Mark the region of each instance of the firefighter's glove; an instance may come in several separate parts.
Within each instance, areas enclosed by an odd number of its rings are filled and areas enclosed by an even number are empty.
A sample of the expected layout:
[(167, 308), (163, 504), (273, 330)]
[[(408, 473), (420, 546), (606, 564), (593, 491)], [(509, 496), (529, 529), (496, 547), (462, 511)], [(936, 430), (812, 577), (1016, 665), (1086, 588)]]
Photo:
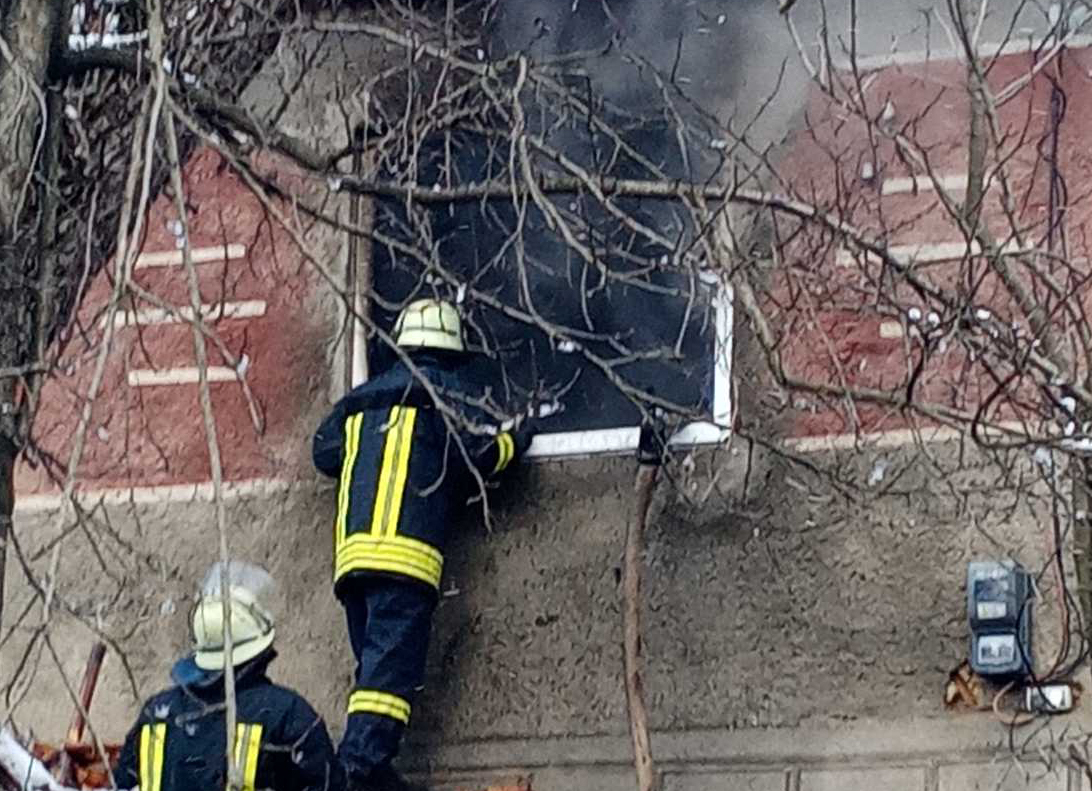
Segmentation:
[(535, 435), (539, 433), (537, 420), (533, 419), (524, 419), (516, 429), (512, 432), (517, 456), (521, 456), (528, 450)]
[(646, 422), (641, 425), (637, 455), (638, 463), (642, 465), (659, 466), (663, 463), (666, 447), (664, 438), (663, 427), (650, 422)]

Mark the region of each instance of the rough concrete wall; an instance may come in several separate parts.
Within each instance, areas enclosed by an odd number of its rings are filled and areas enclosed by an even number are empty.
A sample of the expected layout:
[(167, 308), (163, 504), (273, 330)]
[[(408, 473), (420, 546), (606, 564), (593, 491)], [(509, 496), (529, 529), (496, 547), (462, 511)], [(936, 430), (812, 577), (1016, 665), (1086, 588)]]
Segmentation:
[(367, 121), (373, 88), (370, 82), (379, 70), (385, 50), (374, 38), (358, 35), (306, 33), (282, 38), (276, 52), (250, 84), (242, 97), (242, 102), (264, 122), (305, 141), (320, 152), (331, 153), (347, 147), (356, 126)]
[[(890, 495), (848, 504), (799, 491), (800, 473), (776, 467), (751, 502), (690, 507), (669, 487), (663, 494), (649, 535), (646, 628), (649, 700), (654, 729), (785, 726), (811, 719), (851, 719), (864, 716), (939, 716), (942, 681), (966, 653), (963, 581), (967, 559), (998, 553), (987, 534), (1036, 569), (1042, 565), (1040, 535), (1026, 519), (991, 520), (979, 534), (956, 499), (942, 500), (926, 487), (920, 460), (904, 473)], [(504, 526), (488, 539), (470, 532), (455, 548), (450, 579), (461, 591), (441, 608), (427, 696), (418, 724), (451, 739), (621, 732), (625, 728), (624, 697), (620, 682), (619, 573), (626, 517), (632, 507), (632, 462), (616, 461), (559, 465), (524, 471), (537, 499), (533, 510), (515, 506), (497, 521)], [(971, 497), (989, 476), (969, 469), (951, 480)]]
[[(1014, 497), (970, 458), (955, 466), (953, 449), (940, 471), (924, 455), (896, 480), (898, 452), (891, 452), (890, 490), (870, 496), (837, 494), (844, 477), (862, 483), (873, 469), (875, 453), (852, 458), (829, 478), (817, 478), (759, 452), (757, 460), (738, 446), (729, 452), (697, 458), (692, 475), (676, 470), (678, 488), (663, 487), (649, 531), (646, 626), (649, 700), (655, 728), (749, 728), (872, 717), (941, 715), (940, 692), (946, 673), (966, 653), (962, 575), (970, 557), (1008, 551), (1037, 569), (1043, 564), (1039, 516), (1006, 505)], [(413, 736), (419, 743), (457, 743), (493, 737), (623, 733), (626, 726), (620, 671), (619, 577), (624, 528), (632, 505), (632, 461), (615, 459), (523, 466), (509, 489), (497, 497), (496, 531), (487, 536), (479, 518), (469, 516), (451, 547), (424, 695), (416, 708)], [(52, 546), (58, 530), (47, 513), (19, 515), (19, 561), (7, 580), (8, 613), (23, 613), (32, 585), (55, 585), (59, 601), (72, 604), (75, 614), (54, 612), (47, 624), (58, 663), (40, 644), (28, 658), (23, 650), (44, 619), (38, 604), (23, 614), (0, 648), (4, 669), (32, 668), (3, 701), (15, 721), (55, 740), (68, 724), (65, 683), (76, 684), (96, 623), (113, 643), (92, 719), (105, 738), (121, 738), (139, 700), (165, 684), (168, 665), (186, 649), (186, 618), (195, 583), (216, 554), (214, 510), (208, 503), (190, 502), (148, 506), (110, 506), (94, 513), (102, 528), (91, 533), (73, 527), (53, 568)], [(291, 489), (233, 501), (228, 512), (234, 554), (266, 565), (282, 583), (277, 678), (310, 697), (337, 731), (352, 673), (342, 617), (330, 589), (332, 490), (310, 482)], [(321, 119), (314, 131), (325, 145), (338, 145), (340, 133), (319, 93), (306, 89), (293, 117)], [(765, 398), (755, 377), (741, 376), (742, 408), (753, 432), (777, 436), (749, 407)], [(746, 346), (738, 346), (737, 372), (762, 370)], [(95, 552), (108, 559), (109, 575), (87, 575)], [(301, 419), (298, 438), (302, 448), (314, 421)], [(956, 487), (940, 497), (938, 480)], [(311, 418), (326, 406), (317, 395)], [(341, 254), (332, 234), (326, 249)]]
[[(661, 489), (649, 532), (646, 625), (649, 700), (655, 729), (776, 727), (865, 717), (942, 716), (941, 691), (947, 672), (966, 654), (963, 575), (970, 557), (998, 554), (992, 539), (1037, 570), (1043, 564), (1042, 534), (1027, 512), (988, 511), (988, 500), (1002, 501), (983, 469), (970, 468), (948, 480), (967, 496), (940, 499), (924, 479), (921, 456), (891, 483), (891, 491), (855, 503), (799, 490), (814, 485), (804, 473), (775, 465), (749, 503), (715, 496), (699, 507), (670, 484)], [(625, 525), (632, 509), (632, 461), (617, 459), (522, 467), (497, 507), (494, 533), (488, 536), (479, 518), (467, 518), (452, 546), (435, 629), (425, 691), (415, 710), (414, 737), (418, 742), (450, 744), (490, 738), (624, 733), (626, 721), (620, 674), (620, 563)], [(126, 558), (111, 577), (85, 578), (90, 544), (79, 532), (68, 539), (57, 565), (57, 594), (86, 621), (97, 622), (129, 662), (132, 684), (118, 653), (110, 652), (92, 720), (107, 739), (121, 738), (139, 698), (163, 686), (170, 663), (186, 650), (186, 621), (194, 584), (216, 555), (213, 510), (207, 502), (152, 507), (110, 507), (99, 512)], [(269, 567), (282, 586), (276, 677), (310, 697), (337, 731), (351, 678), (351, 659), (340, 611), (330, 590), (332, 489), (304, 484), (292, 490), (231, 503), (232, 550)], [(23, 688), (4, 701), (15, 721), (56, 739), (67, 723), (66, 692), (48, 651), (38, 650)], [(69, 683), (76, 685), (92, 633), (59, 612), (48, 627)], [(40, 582), (49, 579), (51, 533), (44, 515), (20, 520), (21, 551)], [(3, 667), (13, 669), (41, 616), (35, 607), (0, 649)], [(20, 613), (30, 591), (25, 576), (13, 572), (8, 584), (9, 612)], [(869, 475), (874, 456), (864, 454), (842, 474)], [(898, 453), (888, 453), (892, 478), (902, 468)], [(729, 469), (742, 459), (723, 455), (714, 467)], [(969, 514), (987, 515), (975, 525)]]
[[(203, 570), (218, 558), (214, 507), (205, 501), (147, 506), (120, 506), (97, 511), (95, 535), (100, 553), (117, 560), (110, 575), (86, 576), (92, 547), (85, 532), (77, 530), (66, 538), (56, 566), (57, 600), (73, 603), (76, 616), (55, 611), (49, 624), (70, 682), (77, 681), (93, 635), (87, 624), (99, 624), (115, 649), (108, 655), (93, 713), (110, 738), (119, 737), (135, 710), (137, 700), (167, 685), (169, 665), (188, 650), (188, 617)], [(279, 644), (286, 652), (280, 675), (328, 708), (337, 687), (348, 688), (350, 664), (344, 649), (343, 628), (331, 589), (331, 541), (328, 491), (311, 485), (230, 502), (228, 510), (232, 554), (267, 566), (279, 582), (279, 594), (273, 608), (279, 620)], [(55, 738), (64, 731), (69, 714), (64, 687), (47, 655), (31, 659), (42, 670), (27, 680), (34, 688), (23, 706), (12, 706), (15, 719)], [(50, 513), (25, 515), (19, 520), (20, 554), (28, 560), (33, 579), (47, 581), (52, 560), (48, 549), (55, 533)], [(0, 653), (4, 667), (14, 670), (27, 640), (42, 617), (36, 608), (16, 629)], [(6, 589), (11, 613), (21, 612), (30, 592), (26, 573), (13, 573)], [(342, 668), (337, 677), (330, 672), (331, 667)], [(102, 542), (107, 533), (115, 540)]]

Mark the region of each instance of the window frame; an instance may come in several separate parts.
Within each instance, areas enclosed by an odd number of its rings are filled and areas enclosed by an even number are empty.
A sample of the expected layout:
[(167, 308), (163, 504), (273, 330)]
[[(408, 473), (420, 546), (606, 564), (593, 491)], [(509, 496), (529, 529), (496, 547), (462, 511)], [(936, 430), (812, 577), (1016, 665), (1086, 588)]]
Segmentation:
[[(732, 368), (734, 329), (734, 300), (731, 286), (721, 282), (714, 276), (703, 275), (702, 279), (717, 289), (711, 300), (714, 313), (714, 367), (712, 420), (692, 422), (684, 426), (669, 439), (669, 447), (692, 447), (721, 444), (729, 437), (732, 409)], [(637, 451), (640, 429), (639, 425), (614, 428), (563, 432), (544, 432), (536, 435), (525, 457), (542, 461), (631, 453)]]
[[(674, 449), (720, 445), (730, 437), (733, 405), (732, 366), (734, 347), (734, 291), (725, 277), (713, 271), (702, 271), (699, 280), (713, 290), (711, 301), (714, 329), (713, 370), (713, 398), (711, 420), (688, 423), (669, 438), (668, 445)], [(366, 294), (371, 278), (371, 258), (366, 245), (350, 236), (345, 257), (345, 289), (354, 301), (354, 313), (346, 312), (342, 344), (345, 362), (342, 378), (346, 391), (366, 381), (369, 373), (366, 326), (359, 317), (371, 314), (372, 302)], [(613, 428), (558, 432), (545, 431), (536, 435), (523, 458), (544, 461), (628, 454), (637, 451), (640, 426), (624, 426)], [(373, 207), (370, 201), (364, 204), (360, 196), (354, 195), (350, 204), (350, 217), (359, 222), (365, 213), (374, 222)]]
[[(734, 304), (732, 287), (713, 276), (702, 275), (702, 279), (716, 288), (711, 301), (714, 313), (713, 390), (712, 420), (691, 422), (684, 426), (669, 439), (669, 447), (685, 448), (722, 444), (730, 434), (732, 407), (732, 368), (734, 329)], [(623, 426), (614, 428), (558, 432), (545, 431), (535, 436), (524, 458), (544, 461), (626, 454), (637, 451), (640, 426)], [(363, 322), (356, 316), (351, 316), (349, 330), (345, 335), (345, 342), (348, 347), (346, 379), (350, 389), (366, 381), (368, 372), (366, 334)], [(371, 302), (357, 292), (356, 309), (358, 314), (370, 309)]]

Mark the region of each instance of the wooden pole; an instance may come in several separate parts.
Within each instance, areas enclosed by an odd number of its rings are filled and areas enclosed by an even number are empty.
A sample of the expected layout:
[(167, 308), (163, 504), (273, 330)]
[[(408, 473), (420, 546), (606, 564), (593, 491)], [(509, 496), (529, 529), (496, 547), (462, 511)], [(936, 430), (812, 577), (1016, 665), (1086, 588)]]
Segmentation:
[(98, 678), (105, 655), (106, 647), (103, 642), (99, 641), (92, 646), (79, 692), (78, 704), (74, 713), (60, 752), (60, 759), (55, 774), (58, 781), (65, 785), (71, 785), (75, 779), (70, 776), (72, 771), (71, 759), (68, 750), (69, 745), (77, 745), (82, 743), (86, 722), (86, 714), (90, 708)]
[(638, 457), (639, 463), (635, 486), (636, 503), (633, 518), (628, 526), (625, 544), (623, 590), (624, 601), (623, 616), (623, 640), (625, 685), (638, 791), (655, 791), (658, 787), (658, 779), (651, 748), (648, 724), (648, 715), (644, 694), (643, 667), (643, 648), (641, 619), (644, 534), (662, 456), (662, 448), (650, 426), (642, 428)]

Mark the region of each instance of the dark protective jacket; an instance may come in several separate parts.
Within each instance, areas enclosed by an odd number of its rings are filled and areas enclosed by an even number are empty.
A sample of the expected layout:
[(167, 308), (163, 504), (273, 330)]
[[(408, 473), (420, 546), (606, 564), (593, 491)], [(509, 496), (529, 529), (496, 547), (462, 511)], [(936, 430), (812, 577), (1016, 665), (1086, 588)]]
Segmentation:
[[(137, 721), (127, 737), (114, 772), (117, 788), (141, 787), (141, 791), (225, 791), (227, 778), (223, 674), (201, 671), (185, 660), (176, 665), (174, 677), (188, 676), (186, 682), (153, 696), (143, 706)], [(271, 651), (238, 668), (236, 682), (237, 722), (233, 747), (236, 763), (242, 767), (243, 790), (272, 789), (276, 791), (344, 791), (346, 781), (323, 720), (299, 694), (271, 682), (265, 671), (274, 655)]]
[(335, 586), (339, 591), (350, 577), (388, 574), (415, 580), (438, 590), (449, 527), (457, 513), (479, 490), (479, 483), (470, 470), (475, 469), (484, 480), (503, 471), (530, 443), (529, 431), (478, 433), (493, 421), (470, 402), (479, 395), (459, 367), (431, 357), (414, 357), (414, 363), (442, 400), (465, 419), (444, 416), (420, 379), (401, 360), (382, 374), (353, 389), (334, 406), (313, 437), (313, 459), (318, 471), (339, 479), (335, 525)]

